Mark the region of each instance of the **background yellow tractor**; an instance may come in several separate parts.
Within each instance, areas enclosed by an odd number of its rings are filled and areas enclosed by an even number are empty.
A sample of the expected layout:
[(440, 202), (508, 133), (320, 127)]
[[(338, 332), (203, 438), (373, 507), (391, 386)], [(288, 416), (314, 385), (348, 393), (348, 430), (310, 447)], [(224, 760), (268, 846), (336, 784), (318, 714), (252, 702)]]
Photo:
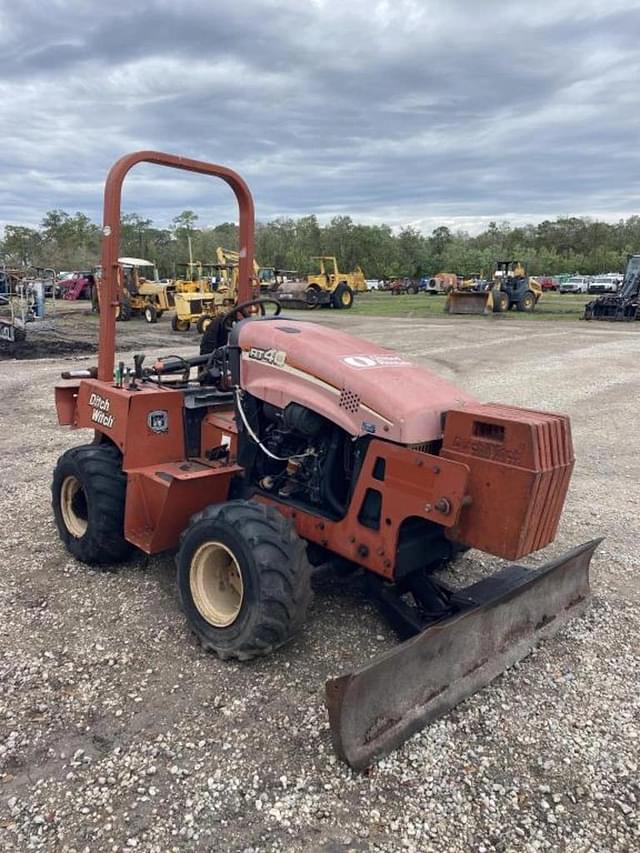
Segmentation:
[[(196, 324), (197, 332), (204, 333), (215, 317), (226, 313), (237, 301), (239, 274), (239, 253), (218, 247), (217, 252), (218, 264), (202, 264), (190, 262), (188, 268), (200, 277), (184, 283), (184, 288), (177, 285), (175, 299), (176, 313), (172, 321), (172, 330), (177, 331), (188, 331), (192, 323)], [(258, 291), (257, 276), (260, 267), (254, 262), (253, 266), (254, 276), (253, 288), (254, 294)], [(203, 276), (203, 269), (207, 274)]]
[(352, 307), (355, 292), (363, 292), (368, 290), (364, 274), (359, 266), (351, 273), (340, 272), (336, 256), (318, 256), (310, 259), (318, 262), (320, 272), (307, 275), (304, 280), (290, 280), (280, 284), (275, 292), (279, 301), (292, 306), (312, 309), (322, 306), (331, 306), (337, 309), (348, 309)]
[(157, 268), (152, 262), (138, 258), (123, 257), (118, 259), (119, 269), (119, 304), (116, 309), (116, 320), (121, 321), (127, 321), (136, 316), (143, 316), (148, 323), (156, 323), (163, 313), (173, 307), (174, 303), (173, 285), (159, 281)]
[(333, 256), (318, 256), (311, 259), (319, 262), (319, 273), (307, 275), (308, 288), (316, 288), (330, 296), (325, 303), (321, 299), (319, 304), (330, 303), (334, 308), (347, 309), (352, 307), (355, 292), (366, 292), (367, 288), (364, 273), (358, 265), (354, 271), (349, 273), (340, 272), (338, 267), (337, 258)]
[(172, 330), (177, 331), (188, 331), (192, 323), (196, 323), (198, 330), (203, 332), (202, 324), (205, 318), (214, 313), (213, 304), (216, 299), (216, 287), (224, 293), (224, 284), (219, 264), (204, 264), (191, 258), (186, 264), (179, 264), (180, 269), (184, 268), (184, 274), (175, 280), (175, 315), (172, 319)]

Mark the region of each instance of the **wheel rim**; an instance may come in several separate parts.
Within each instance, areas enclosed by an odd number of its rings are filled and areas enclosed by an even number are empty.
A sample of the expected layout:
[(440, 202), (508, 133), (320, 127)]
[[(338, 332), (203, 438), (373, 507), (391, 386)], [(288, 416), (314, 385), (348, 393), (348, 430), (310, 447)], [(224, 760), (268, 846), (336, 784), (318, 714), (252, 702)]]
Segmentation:
[(145, 316), (146, 320), (150, 323), (151, 322), (153, 318), (153, 314), (150, 308), (147, 307), (145, 310)]
[(342, 304), (346, 306), (350, 304), (351, 299), (350, 295), (348, 291), (344, 291), (342, 295)]
[(63, 481), (60, 493), (60, 506), (63, 520), (66, 528), (70, 534), (76, 538), (80, 538), (86, 533), (88, 525), (88, 517), (86, 497), (80, 481), (74, 475), (69, 475)]
[(242, 606), (244, 595), (242, 576), (237, 559), (225, 545), (216, 541), (208, 541), (199, 547), (192, 558), (189, 578), (191, 595), (198, 612), (211, 625), (218, 628), (228, 627), (236, 620)]
[(209, 327), (212, 321), (210, 318), (207, 318), (202, 321), (201, 325), (202, 329), (203, 332), (207, 330)]

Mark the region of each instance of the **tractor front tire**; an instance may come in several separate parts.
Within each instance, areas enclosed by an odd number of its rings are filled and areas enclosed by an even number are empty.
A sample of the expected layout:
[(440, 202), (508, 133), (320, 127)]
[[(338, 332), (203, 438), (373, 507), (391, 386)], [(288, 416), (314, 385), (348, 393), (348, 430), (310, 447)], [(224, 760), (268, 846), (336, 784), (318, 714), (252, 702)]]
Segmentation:
[(76, 559), (91, 565), (123, 562), (133, 548), (124, 537), (124, 519), (127, 478), (122, 469), (122, 458), (119, 450), (112, 444), (91, 444), (73, 448), (67, 451), (59, 458), (54, 472), (52, 486), (52, 503), (55, 520), (60, 537), (67, 549)]
[(523, 312), (531, 312), (535, 309), (536, 301), (533, 292), (527, 291), (520, 299), (517, 304), (517, 310)]
[(211, 324), (213, 320), (212, 316), (204, 315), (198, 318), (196, 326), (197, 330), (199, 334), (204, 334)]
[(302, 626), (311, 597), (310, 570), (303, 541), (298, 536), (292, 523), (272, 507), (245, 500), (234, 500), (208, 507), (193, 516), (182, 538), (176, 559), (178, 588), (181, 602), (190, 625), (203, 647), (214, 652), (222, 659), (248, 660), (266, 654), (287, 642)]
[(493, 311), (496, 313), (504, 313), (510, 310), (510, 301), (508, 293), (501, 291), (493, 292), (493, 298), (494, 302)]
[(144, 317), (147, 323), (152, 324), (157, 323), (158, 319), (158, 312), (156, 308), (153, 304), (149, 303), (144, 306)]
[(171, 320), (171, 327), (173, 331), (180, 332), (184, 332), (189, 330), (190, 326), (190, 321), (186, 320), (182, 320), (175, 316)]
[(332, 304), (335, 309), (347, 310), (352, 307), (354, 299), (353, 291), (346, 283), (342, 282), (337, 286), (332, 295)]

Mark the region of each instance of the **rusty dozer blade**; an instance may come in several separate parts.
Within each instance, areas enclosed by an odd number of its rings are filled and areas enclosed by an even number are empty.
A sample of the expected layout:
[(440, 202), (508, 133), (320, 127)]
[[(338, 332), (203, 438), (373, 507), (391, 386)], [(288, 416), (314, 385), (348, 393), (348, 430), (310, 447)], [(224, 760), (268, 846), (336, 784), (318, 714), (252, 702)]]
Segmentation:
[(492, 313), (493, 309), (493, 297), (491, 291), (452, 290), (447, 297), (447, 302), (446, 306), (448, 313), (453, 314), (484, 315)]
[(592, 556), (601, 538), (582, 545), (535, 570), (514, 564), (454, 594), (455, 602), (460, 608), (456, 614), (432, 625), (412, 638), (374, 659), (358, 671), (327, 681), (326, 699), (335, 750), (353, 769), (363, 770), (376, 758), (393, 750), (428, 723), (444, 714), (528, 654), (540, 639), (552, 636), (569, 620), (583, 613), (590, 597), (589, 568)]

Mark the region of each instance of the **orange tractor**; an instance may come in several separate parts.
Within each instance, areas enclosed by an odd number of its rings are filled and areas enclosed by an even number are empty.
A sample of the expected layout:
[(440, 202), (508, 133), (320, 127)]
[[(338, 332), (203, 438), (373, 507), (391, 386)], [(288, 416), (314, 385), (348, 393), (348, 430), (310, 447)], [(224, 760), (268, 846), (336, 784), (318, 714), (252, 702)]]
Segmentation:
[[(302, 627), (311, 594), (312, 567), (334, 561), (335, 571), (360, 571), (368, 581), (368, 590), (406, 639), (359, 670), (328, 681), (326, 699), (336, 751), (355, 768), (363, 768), (526, 655), (539, 637), (547, 637), (588, 605), (588, 567), (597, 542), (588, 543), (533, 571), (514, 563), (466, 588), (453, 590), (437, 574), (462, 549), (472, 547), (514, 561), (554, 541), (574, 462), (567, 417), (479, 401), (402, 355), (322, 325), (284, 318), (276, 300), (250, 297), (254, 244), (254, 209), (250, 190), (239, 175), (227, 168), (156, 152), (137, 152), (116, 162), (106, 182), (98, 367), (64, 373), (56, 392), (57, 419), (66, 426), (93, 430), (93, 440), (61, 455), (53, 476), (53, 509), (60, 537), (71, 554), (87, 564), (123, 563), (135, 547), (148, 554), (177, 550), (177, 587), (187, 621), (204, 646), (225, 659), (249, 660), (281, 646)], [(239, 303), (208, 329), (199, 354), (150, 359), (135, 354), (132, 365), (114, 365), (121, 186), (129, 168), (142, 161), (217, 176), (228, 183), (238, 199), (240, 216)]]

